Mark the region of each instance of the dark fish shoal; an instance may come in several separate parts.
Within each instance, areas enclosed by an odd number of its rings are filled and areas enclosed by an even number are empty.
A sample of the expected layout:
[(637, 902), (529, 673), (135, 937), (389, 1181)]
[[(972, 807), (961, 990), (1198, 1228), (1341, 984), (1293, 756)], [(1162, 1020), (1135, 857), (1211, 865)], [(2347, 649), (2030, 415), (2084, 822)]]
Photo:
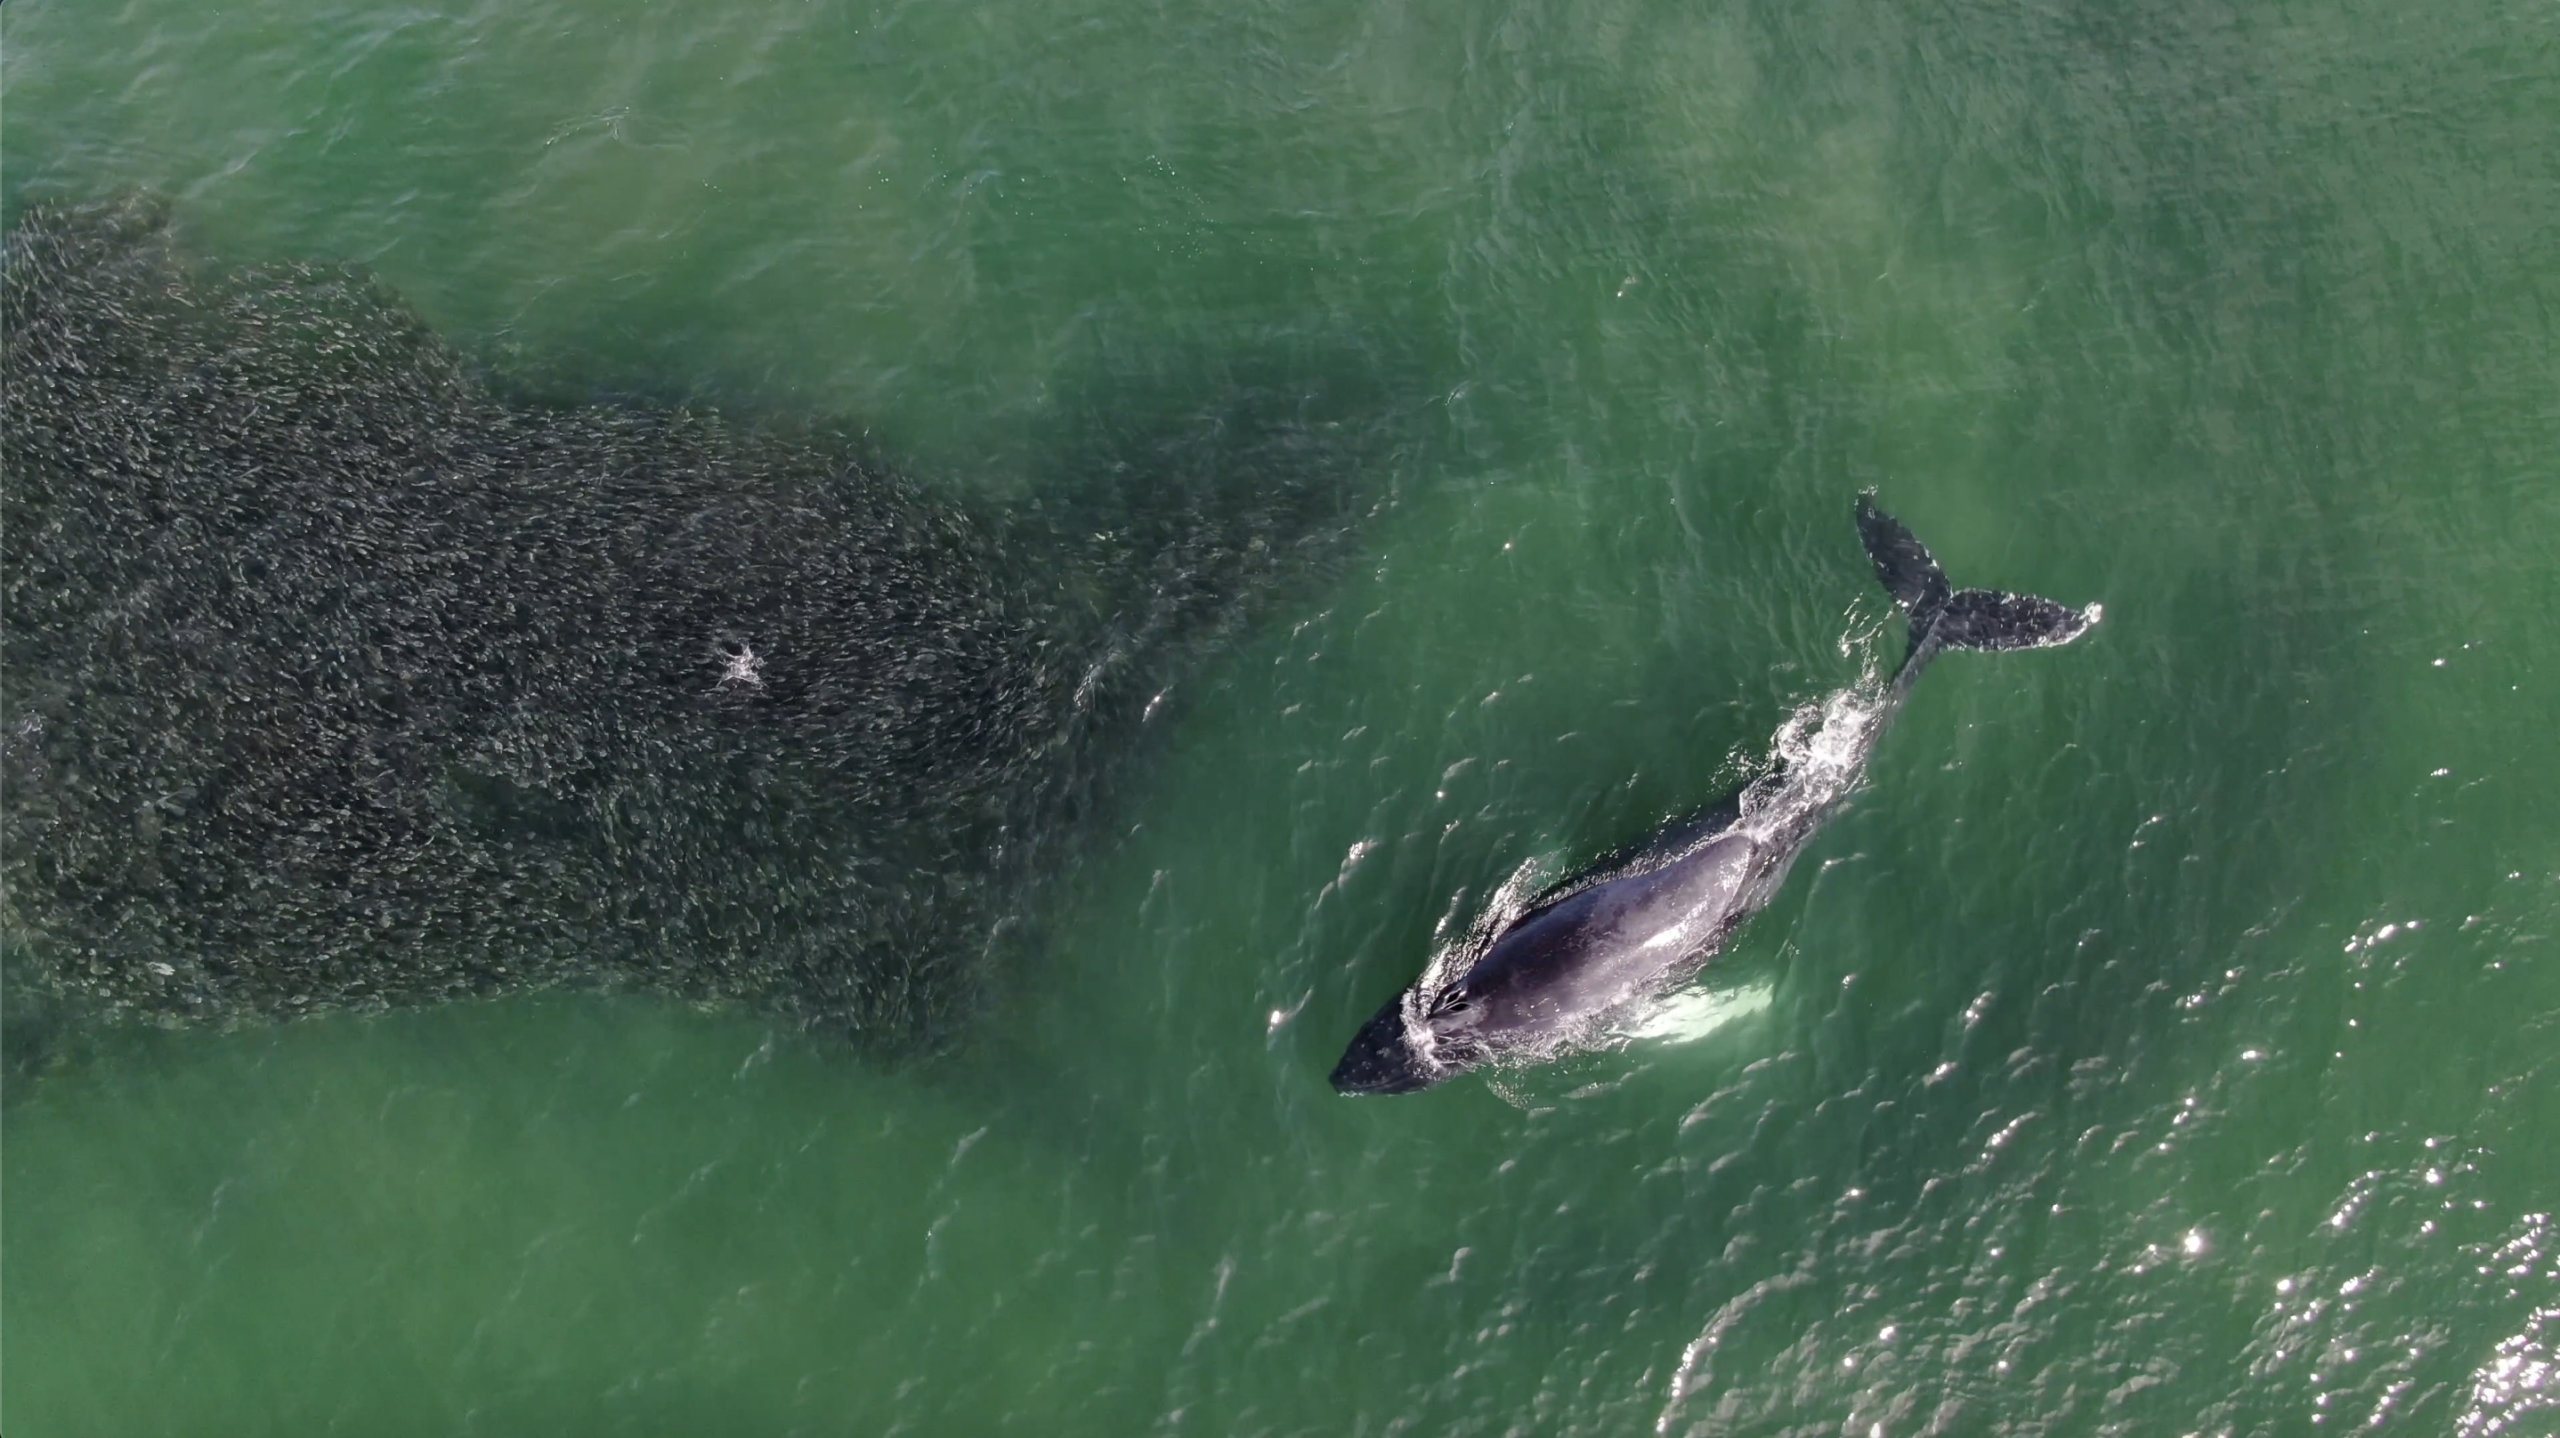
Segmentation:
[(181, 254), (159, 207), (130, 202), (30, 211), (9, 238), (6, 265), (4, 611), (5, 910), (12, 1024), (256, 1019), (574, 984), (745, 1003), (895, 1054), (948, 1043), (975, 1006), (1034, 881), (1089, 816), (1160, 692), (1188, 662), (1341, 546), (1363, 504), (1349, 464), (1294, 423), (1202, 422), (1034, 513), (930, 492), (899, 477), (854, 440), (752, 427), (689, 409), (508, 399), (363, 274), (313, 265), (222, 271)]

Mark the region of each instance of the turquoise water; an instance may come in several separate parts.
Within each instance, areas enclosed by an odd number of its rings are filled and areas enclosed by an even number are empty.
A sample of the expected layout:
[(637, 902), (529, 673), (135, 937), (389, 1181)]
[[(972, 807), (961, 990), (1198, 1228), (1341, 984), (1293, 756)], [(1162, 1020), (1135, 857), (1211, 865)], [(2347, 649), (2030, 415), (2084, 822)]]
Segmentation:
[[(1390, 374), (1412, 431), (1358, 559), (1183, 688), (1165, 741), (1049, 903), (1048, 941), (957, 1053), (890, 1072), (748, 1015), (562, 995), (127, 1042), (11, 1094), (0, 1157), (9, 1433), (2043, 1433), (2560, 1433), (2560, 669), (2545, 656), (2560, 603), (2560, 15), (2528, 4), (1998, 7), (1256, 4), (237, 6), (12, 4), (3, 12), (6, 204), (151, 188), (206, 254), (363, 262), (466, 354), (536, 383), (848, 419), (930, 482), (1032, 490), (1067, 415), (1256, 363)], [(1340, 1100), (1323, 1081), (1349, 1032), (1521, 863), (1587, 859), (1728, 786), (1785, 718), (1895, 641), (1846, 517), (1869, 483), (1968, 581), (2106, 604), (2106, 624), (2069, 650), (1940, 664), (1877, 755), (1866, 791), (1712, 976), (1709, 1030), (1399, 1100)]]

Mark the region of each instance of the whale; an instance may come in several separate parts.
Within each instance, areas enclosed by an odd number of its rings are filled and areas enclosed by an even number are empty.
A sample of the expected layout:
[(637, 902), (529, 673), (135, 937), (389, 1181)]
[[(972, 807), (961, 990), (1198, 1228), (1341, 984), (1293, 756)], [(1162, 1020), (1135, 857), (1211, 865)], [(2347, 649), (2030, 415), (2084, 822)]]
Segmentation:
[(1334, 1088), (1351, 1096), (1421, 1092), (1478, 1067), (1525, 1067), (1604, 1043), (1625, 1021), (1690, 982), (1779, 891), (1793, 862), (1862, 779), (1869, 756), (1925, 669), (1951, 650), (2002, 651), (2067, 645), (2101, 620), (2100, 605), (2072, 608), (2038, 596), (1953, 588), (1931, 552), (1866, 491), (1855, 500), (1855, 524), (1879, 579), (1907, 620), (1908, 651), (1890, 677), (1854, 684), (1791, 716), (1763, 773), (1712, 805), (1668, 824), (1632, 848), (1519, 902), (1497, 896), (1464, 939), (1441, 950), (1422, 975), (1362, 1025), (1330, 1077)]

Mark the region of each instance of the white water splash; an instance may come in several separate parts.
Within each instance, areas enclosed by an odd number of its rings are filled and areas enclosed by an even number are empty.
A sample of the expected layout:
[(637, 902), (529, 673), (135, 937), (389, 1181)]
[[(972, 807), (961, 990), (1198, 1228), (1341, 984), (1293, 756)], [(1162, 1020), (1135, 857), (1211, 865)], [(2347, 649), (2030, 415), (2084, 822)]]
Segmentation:
[(1769, 774), (1749, 786), (1742, 797), (1741, 826), (1756, 838), (1774, 841), (1843, 799), (1860, 780), (1869, 753), (1893, 709), (1893, 696), (1881, 679), (1871, 654), (1859, 682), (1797, 709), (1777, 730), (1771, 747), (1777, 763)]
[(1547, 860), (1533, 859), (1521, 863), (1485, 904), (1464, 936), (1439, 943), (1420, 977), (1399, 998), (1408, 1045), (1432, 1072), (1445, 1072), (1449, 1066), (1439, 1057), (1438, 1039), (1426, 1016), (1440, 995), (1457, 982), (1482, 955), (1490, 940), (1525, 912), (1536, 898), (1553, 880), (1553, 867)]
[(1522, 863), (1488, 899), (1464, 936), (1438, 945), (1414, 990), (1436, 995), (1463, 976), (1467, 969), (1482, 955), (1488, 941), (1524, 913), (1555, 878), (1552, 861), (1535, 858)]

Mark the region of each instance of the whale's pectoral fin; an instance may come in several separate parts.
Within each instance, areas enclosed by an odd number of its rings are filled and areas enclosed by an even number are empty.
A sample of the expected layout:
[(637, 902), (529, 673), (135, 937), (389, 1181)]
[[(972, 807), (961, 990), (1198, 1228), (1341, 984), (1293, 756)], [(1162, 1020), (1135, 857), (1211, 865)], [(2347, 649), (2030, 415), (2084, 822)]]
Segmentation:
[(1999, 651), (2060, 645), (2076, 639), (2101, 617), (2097, 606), (2076, 610), (2038, 596), (1973, 589), (1956, 592), (1947, 602), (1931, 633), (1946, 648)]

